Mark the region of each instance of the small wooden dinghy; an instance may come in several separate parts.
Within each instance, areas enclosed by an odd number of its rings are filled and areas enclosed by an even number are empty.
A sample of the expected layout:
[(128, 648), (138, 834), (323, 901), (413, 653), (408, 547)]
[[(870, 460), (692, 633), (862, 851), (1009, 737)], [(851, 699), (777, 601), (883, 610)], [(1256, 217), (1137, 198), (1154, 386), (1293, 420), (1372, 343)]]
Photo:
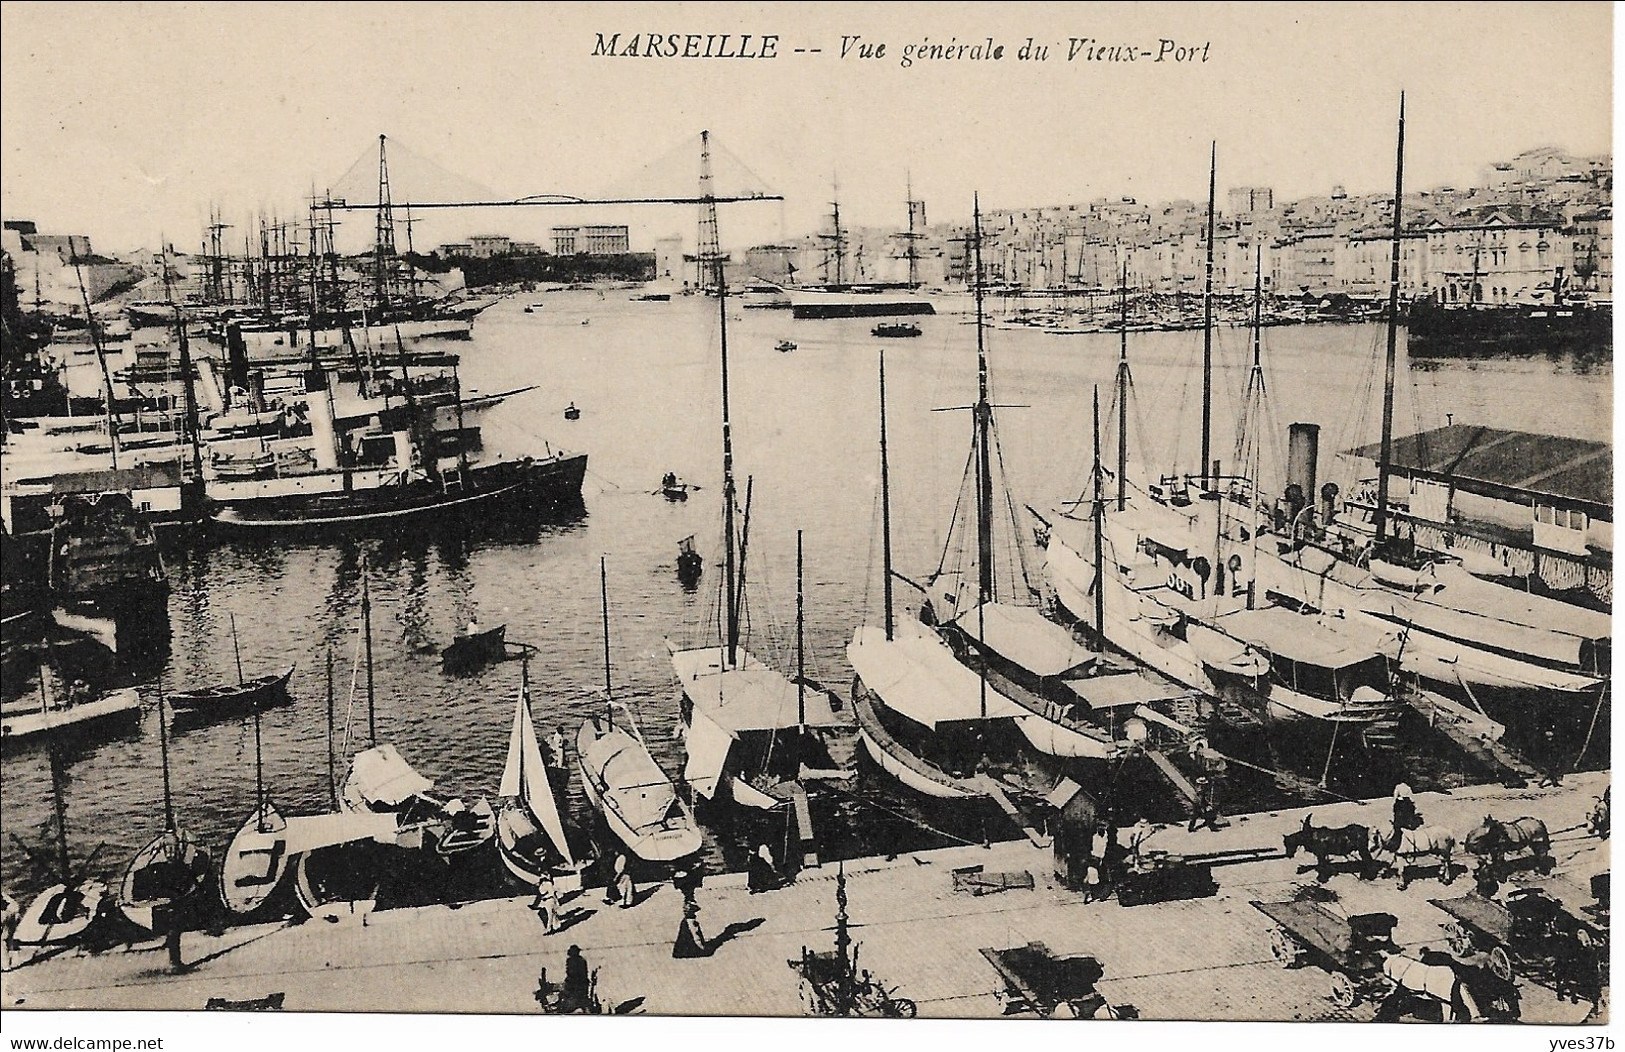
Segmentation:
[(23, 911), (11, 936), (12, 941), (20, 945), (40, 946), (64, 944), (80, 936), (98, 915), (107, 893), (105, 885), (95, 881), (87, 881), (74, 885), (59, 884), (46, 889), (33, 899)]
[(287, 838), (287, 822), (267, 798), (248, 818), (233, 838), (222, 859), (219, 883), (222, 903), (234, 914), (248, 914), (261, 907), (283, 881), (290, 863)]
[(157, 836), (136, 854), (128, 866), (120, 887), (118, 905), (124, 916), (139, 927), (152, 931), (157, 931), (156, 910), (187, 898), (199, 891), (209, 874), (211, 862), (206, 851), (183, 830), (171, 829)]
[(225, 684), (194, 691), (178, 692), (168, 697), (170, 708), (192, 713), (236, 713), (264, 708), (286, 697), (286, 688), (295, 667), (291, 666), (283, 673), (263, 676), (233, 684)]
[(92, 724), (113, 723), (121, 719), (135, 722), (140, 716), (140, 698), (134, 687), (109, 692), (96, 699), (59, 706), (14, 703), (0, 714), (0, 740), (21, 739), (71, 727), (85, 727)]
[(477, 671), (488, 664), (504, 660), (506, 656), (505, 625), (500, 625), (493, 628), (461, 635), (441, 651), (442, 670), (449, 674), (462, 675)]

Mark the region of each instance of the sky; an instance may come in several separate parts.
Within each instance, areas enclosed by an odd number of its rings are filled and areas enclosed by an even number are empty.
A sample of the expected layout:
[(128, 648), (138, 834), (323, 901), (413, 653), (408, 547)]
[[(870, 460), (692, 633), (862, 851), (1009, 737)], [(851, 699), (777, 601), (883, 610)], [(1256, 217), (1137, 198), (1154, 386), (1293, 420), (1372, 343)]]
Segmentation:
[[(820, 227), (836, 194), (848, 224), (901, 227), (908, 184), (935, 222), (968, 218), (973, 192), (991, 209), (1130, 195), (1144, 202), (1204, 196), (1209, 140), (1218, 141), (1220, 201), (1230, 185), (1270, 185), (1279, 200), (1328, 191), (1377, 192), (1391, 185), (1398, 93), (1407, 91), (1407, 186), (1469, 185), (1487, 163), (1542, 144), (1591, 155), (1611, 150), (1613, 10), (1608, 3), (1552, 4), (608, 4), (6, 4), (0, 7), (0, 212), (57, 233), (88, 233), (99, 250), (198, 244), (212, 205), (240, 228), (259, 213), (297, 220), (310, 191), (341, 187), (351, 201), (374, 200), (378, 134), (389, 136), (394, 200), (564, 193), (582, 197), (694, 194), (701, 128), (718, 144), (718, 191), (766, 190), (786, 201), (725, 206), (721, 222), (725, 245), (793, 237)], [(694, 239), (694, 208), (663, 205), (624, 209), (516, 209), (419, 213), (418, 246), (492, 231), (543, 241), (549, 225), (627, 220), (637, 244), (667, 233)], [(776, 58), (594, 57), (598, 37), (669, 34), (777, 35)], [(902, 61), (905, 45), (983, 43), (991, 38), (1004, 57)], [(1152, 52), (1131, 62), (1067, 61), (1070, 38)], [(843, 37), (887, 46), (880, 58), (841, 57)], [(351, 212), (342, 233), (351, 243), (370, 233), (370, 218)], [(1167, 40), (1207, 59), (1154, 61)], [(1044, 62), (1019, 57), (1027, 38), (1050, 49)]]

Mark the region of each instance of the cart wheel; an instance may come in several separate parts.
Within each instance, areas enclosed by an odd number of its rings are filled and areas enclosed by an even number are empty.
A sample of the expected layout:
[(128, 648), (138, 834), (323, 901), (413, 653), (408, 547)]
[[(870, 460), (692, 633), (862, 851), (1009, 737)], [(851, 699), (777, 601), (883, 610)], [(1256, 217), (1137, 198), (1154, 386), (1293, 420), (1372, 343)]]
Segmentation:
[(1491, 948), (1488, 955), (1488, 963), (1492, 973), (1505, 982), (1511, 982), (1513, 977), (1513, 968), (1509, 956), (1504, 948), (1498, 945)]
[(1456, 957), (1465, 957), (1473, 951), (1473, 945), (1470, 933), (1459, 925), (1453, 924), (1446, 929), (1449, 949)]
[(1330, 996), (1332, 1003), (1340, 1008), (1349, 1009), (1359, 1003), (1360, 995), (1353, 982), (1343, 972), (1332, 973)]
[(1282, 929), (1273, 927), (1270, 931), (1270, 951), (1272, 955), (1283, 968), (1292, 968), (1299, 962), (1299, 948), (1292, 936)]
[(917, 1004), (911, 999), (898, 998), (890, 1000), (886, 1015), (895, 1018), (915, 1018), (917, 1014)]

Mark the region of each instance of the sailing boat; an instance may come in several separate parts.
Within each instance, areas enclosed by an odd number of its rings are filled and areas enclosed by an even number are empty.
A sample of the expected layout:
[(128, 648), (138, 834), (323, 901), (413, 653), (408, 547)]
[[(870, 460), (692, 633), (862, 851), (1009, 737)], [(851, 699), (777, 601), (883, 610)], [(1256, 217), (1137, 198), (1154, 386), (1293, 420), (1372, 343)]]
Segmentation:
[[(918, 295), (917, 262), (911, 257), (909, 282), (849, 282), (844, 271), (848, 239), (841, 225), (839, 201), (832, 204), (833, 233), (820, 235), (831, 243), (826, 263), (826, 283), (781, 286), (789, 298), (793, 319), (813, 319), (923, 315), (935, 314), (935, 308), (930, 301)], [(913, 251), (914, 223), (918, 202), (909, 200), (910, 251)], [(828, 281), (828, 260), (834, 261), (834, 281)], [(860, 252), (858, 269), (862, 270)]]
[(71, 866), (66, 831), (65, 776), (59, 753), (59, 744), (54, 737), (49, 744), (49, 758), (57, 847), (56, 869), (60, 882), (39, 893), (22, 912), (10, 937), (16, 943), (22, 945), (55, 945), (69, 942), (83, 933), (99, 914), (108, 890), (102, 882), (85, 879), (84, 872), (75, 873)]
[(165, 700), (161, 676), (158, 682), (158, 718), (163, 779), (163, 799), (166, 830), (137, 852), (129, 864), (119, 890), (118, 906), (130, 921), (147, 930), (157, 931), (161, 920), (157, 912), (166, 907), (173, 908), (196, 893), (206, 880), (211, 867), (207, 852), (176, 823), (171, 790), (168, 739), (165, 723)]
[(856, 673), (851, 694), (861, 744), (875, 763), (906, 786), (929, 797), (954, 800), (976, 799), (989, 795), (982, 779), (949, 772), (942, 764), (921, 755), (916, 745), (900, 740), (900, 734), (915, 738), (948, 722), (984, 727), (990, 719), (1013, 717), (1023, 711), (958, 662), (940, 636), (915, 620), (898, 623), (894, 618), (889, 476), (886, 421), (885, 352), (880, 350), (879, 399), (883, 572), (883, 631), (867, 625), (858, 627), (845, 652)]
[[(975, 604), (967, 609), (968, 588), (965, 573), (935, 574), (927, 583), (927, 591), (946, 575), (953, 585), (941, 596), (956, 614), (940, 630), (956, 651), (986, 684), (1027, 712), (1014, 722), (1030, 745), (1041, 753), (1071, 759), (1107, 759), (1117, 756), (1123, 747), (1110, 733), (1077, 713), (1089, 708), (1069, 684), (1107, 666), (1098, 655), (1078, 645), (1070, 632), (1044, 617), (1037, 607), (1012, 603), (998, 596), (994, 538), (994, 464), (1004, 461), (998, 452), (986, 350), (979, 202), (974, 217), (975, 289), (977, 336), (978, 398), (972, 407), (972, 448), (962, 485), (973, 487), (976, 516), (976, 575)], [(1022, 535), (1012, 502), (1006, 498), (1019, 547)], [(1019, 550), (1015, 562), (1025, 583), (1027, 560)], [(950, 530), (947, 545), (951, 550), (954, 531)]]
[(219, 884), (222, 903), (233, 913), (248, 914), (264, 904), (280, 884), (288, 868), (287, 823), (265, 790), (260, 710), (256, 707), (253, 714), (255, 761), (255, 804), (252, 812), (233, 838), (222, 858)]
[(433, 781), (416, 772), (393, 744), (377, 744), (374, 679), (372, 658), (370, 586), (363, 571), (362, 608), (365, 645), (369, 748), (353, 756), (350, 772), (340, 790), (340, 807), (349, 814), (392, 813), (398, 816), (402, 825), (420, 828), (439, 854), (448, 856), (467, 851), (488, 841), (494, 833), (495, 814), (488, 800), (481, 796), (471, 805), (435, 794)]
[(649, 862), (669, 863), (691, 856), (702, 848), (702, 840), (690, 809), (648, 751), (626, 706), (622, 706), (621, 722), (618, 726), (611, 677), (606, 562), (601, 556), (601, 590), (603, 606), (606, 706), (604, 717), (592, 717), (582, 723), (576, 742), (577, 765), (588, 802), (602, 815), (609, 830), (634, 856)]
[[(1130, 384), (1125, 341), (1118, 368), (1118, 490), (1115, 509), (1085, 521), (1064, 512), (1052, 528), (1045, 568), (1059, 605), (1076, 618), (1093, 605), (1104, 639), (1159, 672), (1202, 693), (1225, 699), (1238, 719), (1278, 726), (1327, 747), (1327, 766), (1341, 736), (1380, 750), (1391, 745), (1400, 707), (1391, 696), (1387, 662), (1381, 652), (1327, 619), (1260, 602), (1251, 578), (1257, 535), (1254, 480), (1244, 474), (1222, 477), (1211, 455), (1212, 325), (1212, 273), (1216, 162), (1210, 170), (1208, 261), (1204, 298), (1202, 460), (1197, 499), (1189, 499), (1186, 480), (1165, 478), (1130, 505), (1126, 488), (1125, 435)], [(1255, 296), (1255, 352), (1248, 397), (1262, 397)], [(1082, 554), (1091, 546), (1104, 550), (1093, 563)]]
[(502, 802), (496, 816), (496, 843), (503, 865), (520, 881), (534, 887), (543, 872), (551, 872), (562, 891), (578, 890), (587, 860), (579, 859), (571, 845), (560, 812), (557, 790), (568, 780), (568, 769), (562, 767), (562, 757), (552, 757), (557, 767), (550, 767), (544, 758), (532, 718), (527, 656), (521, 666), (521, 677), (510, 736), (508, 754), (498, 795)]
[(682, 715), (688, 756), (683, 779), (700, 798), (730, 800), (744, 807), (769, 810), (789, 805), (805, 759), (816, 752), (807, 729), (838, 724), (832, 697), (821, 691), (809, 699), (803, 683), (796, 683), (752, 654), (741, 643), (741, 624), (745, 595), (745, 557), (750, 505), (748, 483), (744, 528), (735, 539), (736, 488), (730, 413), (727, 332), (727, 287), (716, 237), (716, 210), (712, 193), (708, 133), (702, 133), (702, 258), (710, 263), (719, 312), (722, 397), (723, 509), (724, 576), (720, 583), (724, 620), (719, 645), (681, 650), (668, 640), (672, 666), (683, 694)]
[[(347, 918), (364, 917), (375, 908), (381, 886), (380, 872), (389, 862), (383, 850), (385, 846), (401, 847), (403, 837), (412, 837), (413, 831), (402, 832), (400, 817), (392, 812), (352, 812), (342, 807), (333, 749), (335, 722), (332, 655), (328, 652), (326, 666), (328, 780), (330, 813), (286, 820), (287, 854), (294, 858), (295, 894), (306, 915), (336, 923)], [(364, 633), (370, 659), (370, 609), (363, 570), (363, 619), (369, 629)]]

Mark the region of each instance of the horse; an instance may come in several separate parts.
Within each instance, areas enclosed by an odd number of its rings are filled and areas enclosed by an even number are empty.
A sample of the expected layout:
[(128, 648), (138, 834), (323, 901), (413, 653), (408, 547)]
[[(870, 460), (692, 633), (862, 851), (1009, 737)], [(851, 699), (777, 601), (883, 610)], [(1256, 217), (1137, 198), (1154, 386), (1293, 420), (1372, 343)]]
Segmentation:
[(1371, 850), (1374, 854), (1385, 853), (1392, 854), (1393, 860), (1387, 866), (1387, 872), (1398, 872), (1401, 890), (1408, 887), (1410, 870), (1417, 859), (1429, 856), (1439, 858), (1441, 865), (1441, 882), (1448, 885), (1454, 881), (1453, 860), (1457, 841), (1451, 832), (1432, 826), (1425, 826), (1418, 829), (1400, 830), (1396, 848), (1388, 849), (1381, 831), (1373, 830), (1371, 838)]
[(1393, 983), (1393, 988), (1378, 1006), (1376, 1022), (1397, 1020), (1409, 1001), (1421, 998), (1440, 1004), (1452, 1020), (1460, 1022), (1480, 1022), (1487, 1018), (1469, 984), (1458, 970), (1454, 961), (1444, 955), (1430, 953), (1424, 950), (1420, 958), (1407, 956), (1401, 953), (1385, 951), (1381, 952), (1383, 974)]
[(1311, 814), (1304, 817), (1301, 829), (1283, 836), (1283, 847), (1287, 858), (1292, 858), (1300, 848), (1316, 859), (1315, 867), (1320, 881), (1325, 882), (1330, 872), (1330, 860), (1332, 856), (1353, 857), (1358, 855), (1361, 865), (1359, 873), (1363, 880), (1371, 864), (1371, 831), (1365, 826), (1354, 824), (1337, 827), (1318, 827), (1313, 825)]
[(1543, 872), (1549, 871), (1554, 862), (1550, 853), (1550, 837), (1544, 821), (1531, 817), (1522, 817), (1506, 823), (1486, 814), (1482, 823), (1464, 838), (1463, 847), (1480, 859), (1479, 876), (1482, 881), (1496, 882), (1512, 867), (1509, 855), (1521, 856), (1515, 860)]

